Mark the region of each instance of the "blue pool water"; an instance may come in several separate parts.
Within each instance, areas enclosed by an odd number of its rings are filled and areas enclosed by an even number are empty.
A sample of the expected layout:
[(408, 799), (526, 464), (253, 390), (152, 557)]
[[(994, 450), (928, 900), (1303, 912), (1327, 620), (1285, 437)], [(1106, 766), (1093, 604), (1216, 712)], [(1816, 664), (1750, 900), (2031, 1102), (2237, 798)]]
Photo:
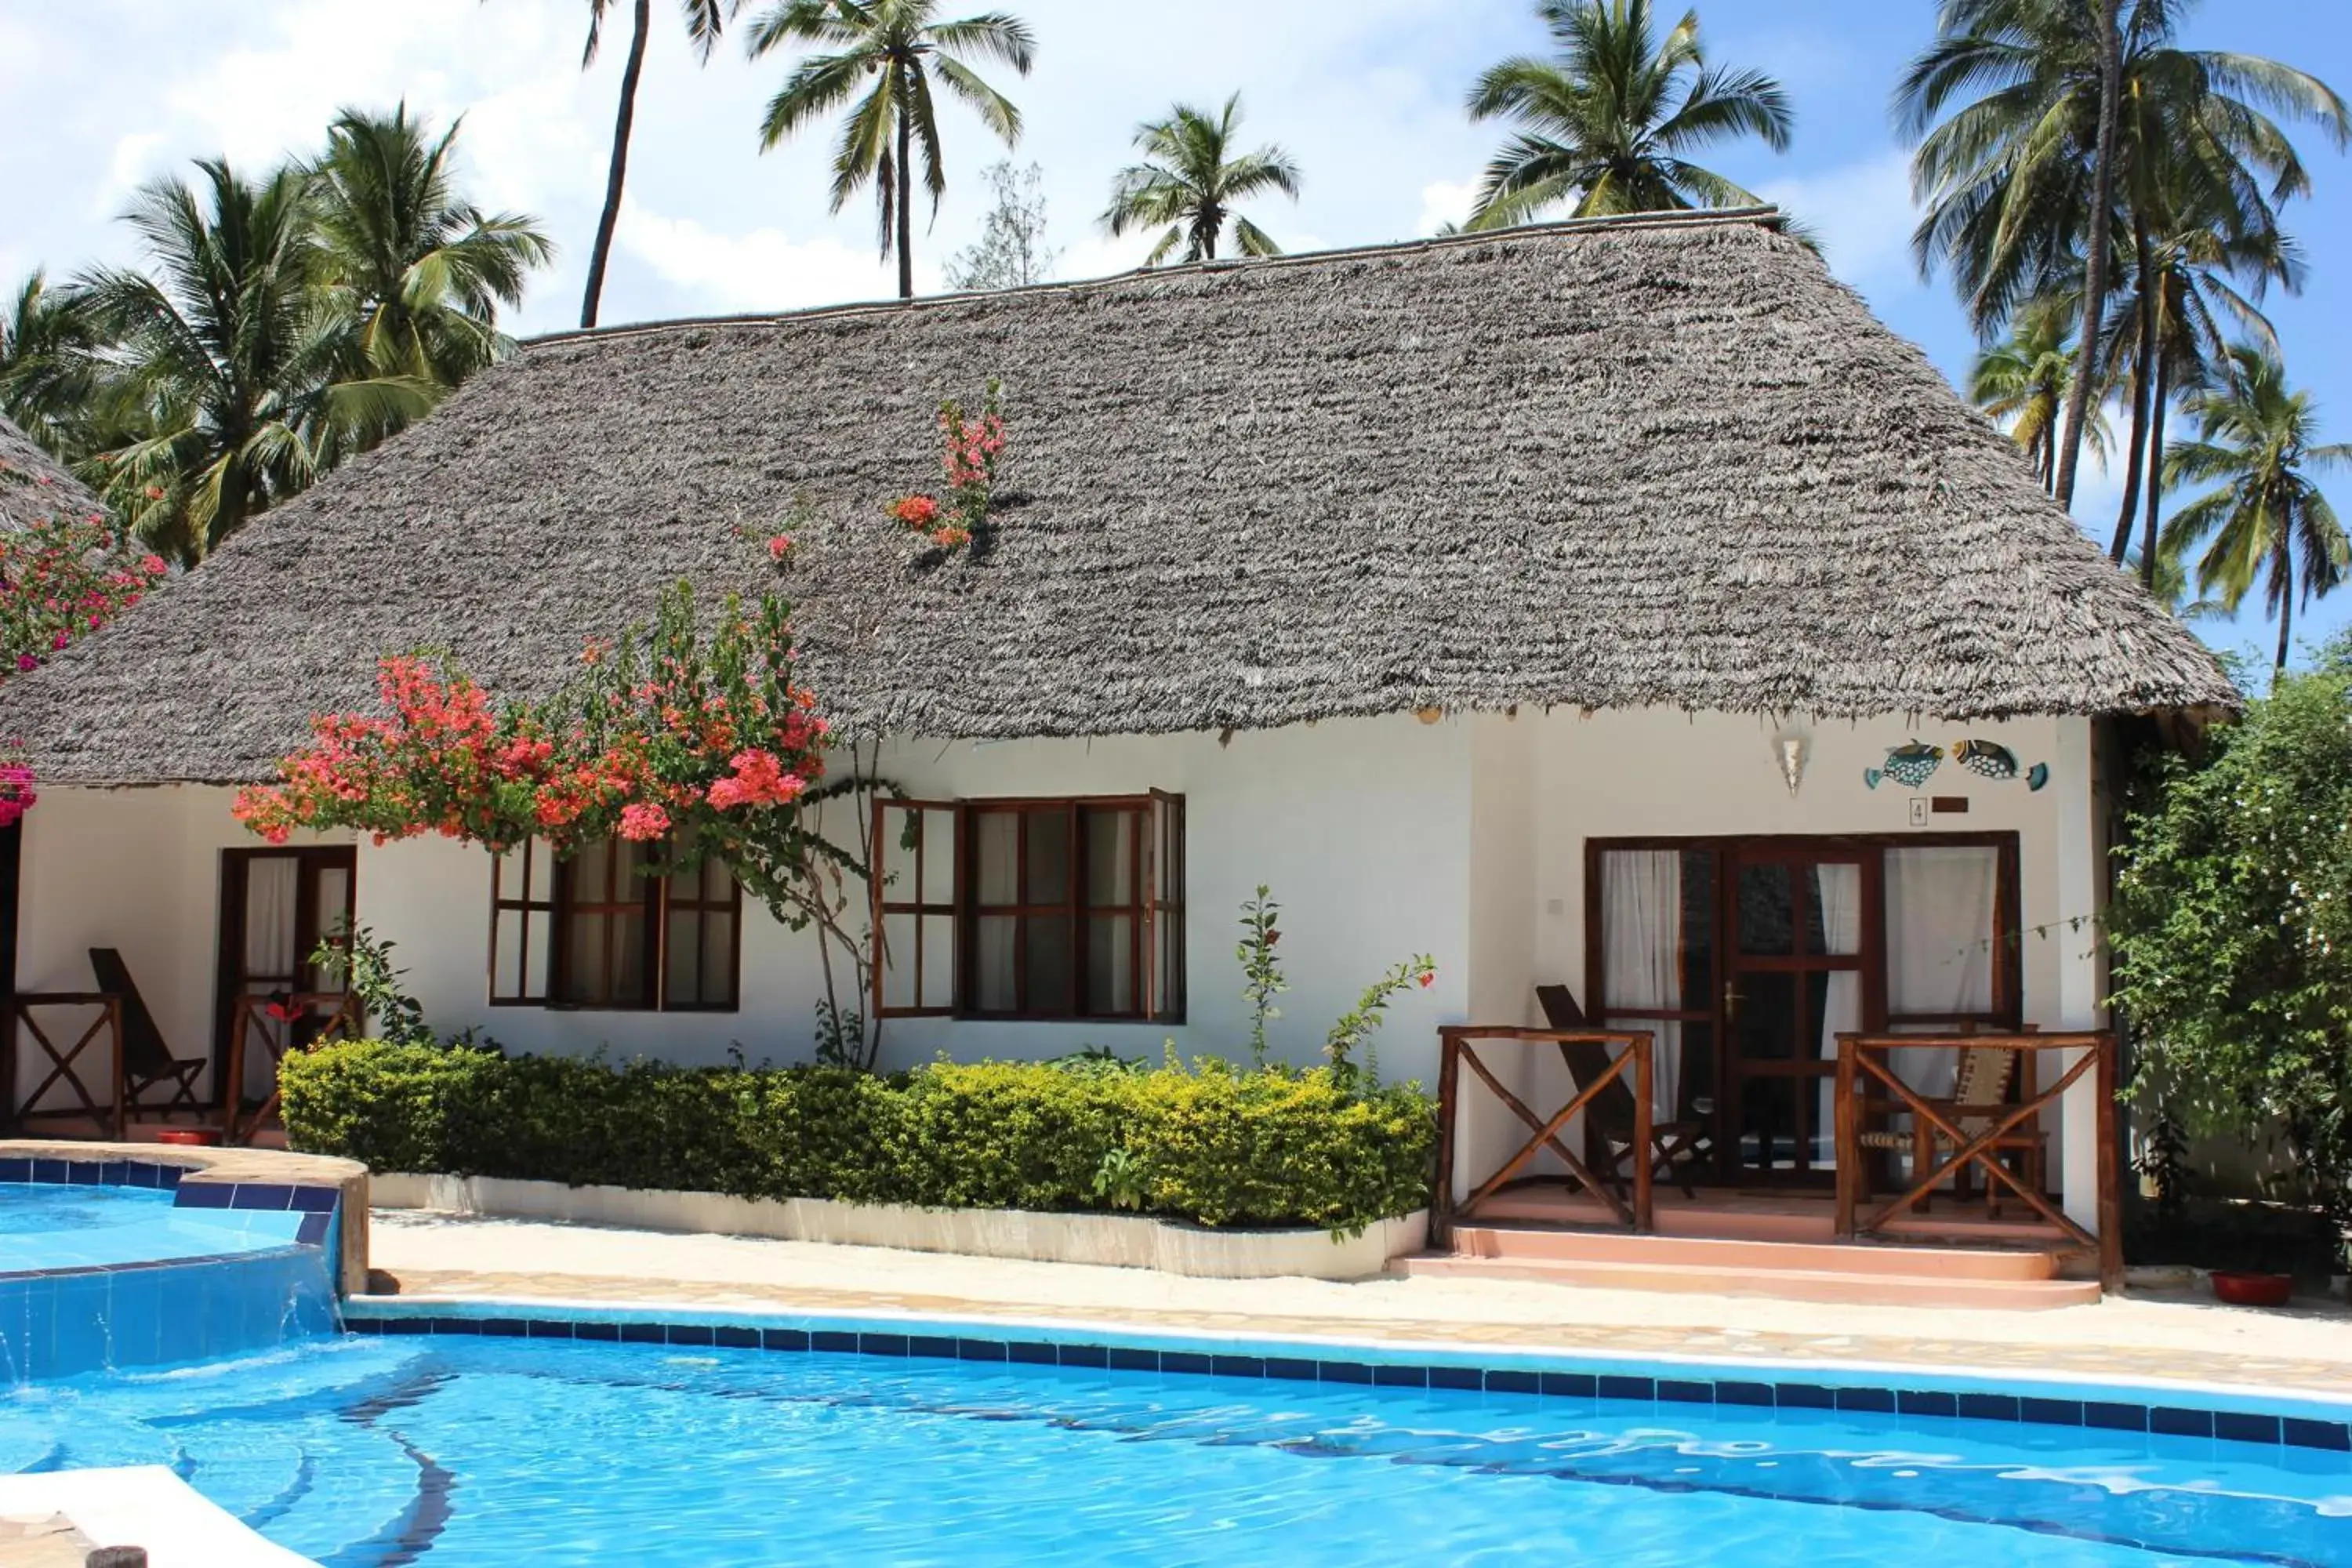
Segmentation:
[(257, 1360), (33, 1384), (0, 1404), (0, 1470), (162, 1463), (271, 1539), (334, 1568), (757, 1564), (1284, 1564), (1284, 1568), (1521, 1563), (1884, 1568), (1888, 1563), (2140, 1567), (2161, 1563), (2352, 1564), (2352, 1456), (2288, 1447), (1943, 1418), (1686, 1405), (959, 1362), (498, 1338), (330, 1336)]
[(0, 1273), (104, 1268), (131, 1263), (264, 1251), (294, 1244), (303, 1215), (299, 1213), (176, 1207), (174, 1193), (124, 1186), (0, 1183)]

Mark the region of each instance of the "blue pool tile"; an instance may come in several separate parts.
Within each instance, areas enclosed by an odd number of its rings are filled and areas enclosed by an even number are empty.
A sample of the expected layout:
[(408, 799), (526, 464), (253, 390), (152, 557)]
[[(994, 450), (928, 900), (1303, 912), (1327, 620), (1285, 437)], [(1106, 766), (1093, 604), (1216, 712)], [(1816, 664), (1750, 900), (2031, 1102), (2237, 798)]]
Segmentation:
[(1219, 1376), (1263, 1379), (1267, 1375), (1265, 1358), (1247, 1355), (1215, 1354), (1212, 1359), (1212, 1373)]
[(240, 1210), (287, 1211), (291, 1207), (294, 1188), (284, 1184), (244, 1183), (234, 1185), (230, 1207)]
[(665, 1326), (658, 1323), (625, 1322), (619, 1326), (622, 1343), (657, 1344), (667, 1343)]
[(1948, 1392), (1906, 1389), (1897, 1391), (1897, 1410), (1905, 1415), (1954, 1416), (1958, 1414), (1956, 1395)]
[(2014, 1395), (1963, 1392), (1957, 1396), (1957, 1414), (1964, 1418), (2014, 1422), (2020, 1420), (2020, 1400)]
[(1081, 1344), (1063, 1344), (1056, 1347), (1060, 1365), (1101, 1369), (1109, 1367), (1109, 1353), (1105, 1347)]
[(1547, 1372), (1540, 1374), (1539, 1391), (1542, 1394), (1554, 1397), (1593, 1398), (1598, 1396), (1598, 1380), (1593, 1374), (1554, 1373)]
[(478, 1336), (490, 1333), (492, 1330), (488, 1321), (459, 1317), (443, 1317), (430, 1320), (430, 1332), (442, 1335), (457, 1335)]
[(573, 1336), (575, 1340), (597, 1342), (617, 1342), (620, 1338), (620, 1325), (614, 1322), (583, 1321), (573, 1323)]
[(856, 1353), (859, 1349), (859, 1337), (856, 1332), (838, 1331), (816, 1331), (812, 1335), (812, 1347), (815, 1352), (835, 1353)]
[(207, 1182), (184, 1183), (177, 1188), (175, 1207), (230, 1209), (236, 1188), (229, 1184)]
[(576, 1334), (575, 1325), (567, 1321), (549, 1320), (530, 1320), (526, 1326), (527, 1336), (531, 1339), (573, 1339)]
[(2215, 1414), (2210, 1411), (2151, 1406), (2147, 1413), (2149, 1432), (2158, 1434), (2209, 1438), (2215, 1436)]
[(762, 1350), (776, 1352), (806, 1352), (810, 1347), (810, 1336), (806, 1331), (793, 1329), (763, 1329), (759, 1332)]
[(666, 1342), (672, 1346), (699, 1348), (714, 1346), (715, 1342), (714, 1331), (710, 1326), (691, 1324), (671, 1324), (667, 1327)]
[(332, 1216), (325, 1214), (309, 1214), (302, 1216), (296, 1237), (300, 1244), (314, 1247), (323, 1245), (331, 1227)]
[(1520, 1394), (1533, 1394), (1541, 1393), (1541, 1379), (1539, 1374), (1533, 1372), (1516, 1369), (1491, 1369), (1485, 1373), (1484, 1386), (1487, 1392)]
[(1597, 1379), (1599, 1398), (1648, 1402), (1654, 1397), (1654, 1381), (1649, 1378), (1622, 1375), (1601, 1375)]
[(12, 1157), (0, 1159), (0, 1183), (22, 1184), (33, 1181), (33, 1162), (30, 1158)]
[(759, 1349), (761, 1344), (760, 1332), (756, 1328), (735, 1326), (718, 1326), (713, 1331), (714, 1342), (718, 1347), (736, 1349)]
[(2146, 1405), (2127, 1403), (2092, 1401), (2083, 1405), (2083, 1423), (2084, 1426), (2115, 1430), (2145, 1431), (2148, 1429), (2148, 1411)]
[(1675, 1379), (1660, 1379), (1655, 1384), (1655, 1397), (1662, 1402), (1690, 1404), (1714, 1404), (1716, 1397), (1716, 1385), (1707, 1382)]
[(435, 1332), (435, 1320), (418, 1318), (394, 1317), (381, 1321), (380, 1333), (390, 1335), (425, 1335)]
[(76, 1160), (68, 1162), (68, 1180), (71, 1184), (83, 1185), (92, 1185), (102, 1184), (104, 1167), (100, 1162)]
[(130, 1162), (120, 1160), (110, 1160), (102, 1164), (99, 1179), (102, 1185), (124, 1186), (131, 1184), (131, 1172), (133, 1168)]
[(909, 1353), (908, 1335), (882, 1332), (862, 1332), (857, 1336), (860, 1353), (871, 1355), (904, 1357)]
[(1892, 1413), (1896, 1409), (1894, 1391), (1882, 1388), (1854, 1387), (1841, 1387), (1835, 1390), (1835, 1407), (1841, 1411), (1855, 1410), (1874, 1413)]
[(1772, 1384), (1756, 1382), (1725, 1381), (1715, 1384), (1715, 1396), (1717, 1404), (1769, 1408), (1776, 1404), (1775, 1391)]
[(156, 1167), (156, 1185), (161, 1190), (176, 1192), (190, 1173), (185, 1167), (172, 1165), (161, 1165)]
[(1160, 1353), (1160, 1368), (1163, 1373), (1204, 1375), (1211, 1373), (1213, 1364), (1211, 1357), (1207, 1353), (1186, 1352), (1170, 1351)]
[(1390, 1386), (1427, 1387), (1427, 1368), (1421, 1366), (1391, 1364), (1374, 1364), (1372, 1381), (1378, 1386)]
[(2084, 1425), (2084, 1406), (2082, 1402), (2027, 1396), (2020, 1399), (2020, 1420), (2032, 1424), (2079, 1426)]
[(2294, 1447), (2340, 1451), (2352, 1450), (2352, 1434), (2347, 1434), (2347, 1424), (2291, 1417), (2282, 1419), (2282, 1439), (2284, 1444)]
[(1473, 1367), (1445, 1366), (1432, 1366), (1428, 1371), (1429, 1385), (1433, 1388), (1463, 1390), (1479, 1390), (1482, 1386), (1483, 1379), (1479, 1369)]
[(337, 1208), (341, 1196), (340, 1188), (326, 1186), (296, 1186), (291, 1189), (291, 1209), (306, 1213), (330, 1213)]
[(1318, 1363), (1319, 1382), (1370, 1385), (1373, 1380), (1371, 1369), (1363, 1363), (1341, 1361), (1326, 1361)]
[(1267, 1357), (1265, 1362), (1265, 1375), (1269, 1379), (1312, 1382), (1319, 1380), (1319, 1369), (1317, 1363), (1309, 1359), (1287, 1357)]
[(1158, 1372), (1160, 1365), (1160, 1352), (1153, 1350), (1130, 1347), (1108, 1347), (1107, 1361), (1108, 1368), (1114, 1370)]
[(68, 1161), (49, 1158), (36, 1158), (32, 1163), (31, 1182), (50, 1184), (63, 1184), (71, 1182), (71, 1173)]
[(956, 1342), (956, 1352), (960, 1360), (1003, 1363), (1008, 1359), (1008, 1348), (1005, 1342), (995, 1340), (959, 1338)]
[(908, 1337), (908, 1353), (916, 1358), (950, 1360), (959, 1359), (957, 1340), (950, 1336), (917, 1335)]
[(530, 1331), (530, 1323), (526, 1320), (500, 1318), (480, 1320), (478, 1331), (486, 1336), (514, 1338), (527, 1337)]
[(2223, 1439), (2275, 1445), (2282, 1441), (2282, 1424), (2279, 1416), (2226, 1412), (2215, 1412), (2213, 1417), (2216, 1436)]
[(386, 1331), (383, 1320), (363, 1317), (346, 1317), (345, 1327), (351, 1332), (362, 1335), (381, 1335)]
[[(159, 1167), (152, 1163), (139, 1162), (130, 1165), (128, 1184), (138, 1188), (153, 1189), (159, 1185)], [(8, 1179), (5, 1174), (7, 1162), (0, 1160), (0, 1182)]]
[(1059, 1362), (1058, 1348), (1052, 1343), (1038, 1342), (1015, 1341), (1006, 1343), (1008, 1359), (1013, 1363), (1026, 1364), (1055, 1365)]

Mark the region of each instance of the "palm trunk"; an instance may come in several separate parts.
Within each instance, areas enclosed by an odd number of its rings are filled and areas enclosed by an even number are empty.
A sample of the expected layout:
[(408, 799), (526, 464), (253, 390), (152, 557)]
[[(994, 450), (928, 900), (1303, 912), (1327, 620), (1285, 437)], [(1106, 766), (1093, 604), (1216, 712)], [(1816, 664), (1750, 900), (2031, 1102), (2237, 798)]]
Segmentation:
[(909, 115), (912, 100), (911, 84), (906, 81), (902, 73), (897, 115), (897, 179), (898, 291), (901, 300), (913, 299), (911, 244), (911, 125)]
[(581, 327), (587, 330), (597, 324), (601, 295), (624, 188), (635, 100), (647, 44), (650, 0), (635, 0), (634, 30), (623, 76), (604, 205), (591, 255), (582, 310)]
[[(2135, 354), (2134, 390), (2129, 454), (2124, 491), (2110, 550), (2111, 558), (2118, 566), (2125, 562), (2137, 512), (2144, 462), (2149, 460), (2147, 447), (2155, 354), (2155, 310), (2147, 282), (2151, 258), (2145, 226), (2134, 221), (2137, 273), (2135, 311), (2138, 321)], [(2152, 570), (2152, 563), (2144, 563), (2143, 571)]]
[(2108, 232), (2112, 217), (2120, 91), (2120, 43), (2117, 28), (2120, 0), (2101, 0), (2099, 51), (2101, 87), (2092, 209), (2086, 216), (2086, 271), (2076, 375), (2069, 399), (2063, 448), (2059, 468), (2056, 498), (2061, 505), (2071, 507), (2095, 370), (2095, 342), (2098, 322), (2103, 317), (2108, 281)]
[(2157, 356), (2155, 394), (2152, 407), (2147, 479), (2142, 541), (2142, 581), (2151, 593), (2155, 590), (2161, 494), (2163, 488), (2162, 468), (2168, 402), (2169, 396), (2168, 363), (2160, 351)]
[(2273, 676), (2284, 672), (2289, 659), (2294, 598), (2294, 567), (2291, 544), (2285, 531), (2285, 521), (2282, 518), (2280, 540), (2275, 549), (2274, 572), (2280, 584), (2280, 626)]

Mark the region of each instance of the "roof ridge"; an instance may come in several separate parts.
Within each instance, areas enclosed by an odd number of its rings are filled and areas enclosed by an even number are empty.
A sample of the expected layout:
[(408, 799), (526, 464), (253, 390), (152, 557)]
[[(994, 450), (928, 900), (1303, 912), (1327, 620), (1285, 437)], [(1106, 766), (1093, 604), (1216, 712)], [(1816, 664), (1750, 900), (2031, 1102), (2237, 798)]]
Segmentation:
[(565, 329), (520, 339), (519, 346), (526, 350), (591, 341), (612, 341), (684, 329), (769, 325), (876, 314), (896, 314), (981, 300), (1076, 293), (1142, 280), (1231, 271), (1319, 265), (1473, 244), (1512, 243), (1553, 237), (1627, 230), (1753, 226), (1780, 230), (1788, 217), (1775, 204), (1759, 204), (1741, 207), (1673, 210), (1569, 218), (1489, 230), (1465, 231), (1259, 258), (1223, 258), (1167, 267), (1143, 267), (1087, 279), (1057, 280), (996, 289), (970, 289), (898, 300), (851, 301), (790, 310), (663, 319), (604, 327)]

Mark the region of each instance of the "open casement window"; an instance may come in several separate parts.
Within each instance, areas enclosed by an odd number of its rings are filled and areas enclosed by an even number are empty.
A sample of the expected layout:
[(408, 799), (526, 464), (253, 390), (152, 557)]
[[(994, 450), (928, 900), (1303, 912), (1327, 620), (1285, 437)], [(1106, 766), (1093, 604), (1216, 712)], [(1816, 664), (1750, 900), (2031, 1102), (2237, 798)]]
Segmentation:
[(709, 860), (694, 870), (659, 878), (644, 873), (652, 853), (646, 845), (617, 839), (584, 846), (569, 860), (559, 860), (545, 842), (534, 840), (494, 858), (489, 998), (493, 1005), (531, 1005), (587, 1010), (730, 1011), (738, 1006), (740, 985), (740, 891), (723, 864)]
[(949, 803), (885, 800), (875, 805), (875, 1016), (1181, 1022), (1182, 1016), (1182, 801), (1157, 792), (1150, 795)]

